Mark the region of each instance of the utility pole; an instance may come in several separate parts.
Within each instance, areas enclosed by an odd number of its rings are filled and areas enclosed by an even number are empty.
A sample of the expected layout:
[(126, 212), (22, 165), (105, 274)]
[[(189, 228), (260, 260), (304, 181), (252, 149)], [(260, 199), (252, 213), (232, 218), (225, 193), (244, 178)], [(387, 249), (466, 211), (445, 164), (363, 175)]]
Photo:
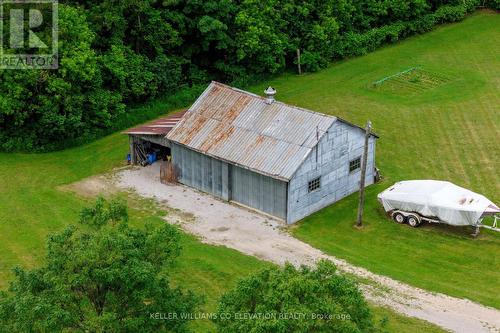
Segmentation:
[(356, 226), (361, 228), (362, 224), (362, 220), (364, 204), (364, 193), (365, 185), (366, 171), (368, 155), (368, 149), (369, 139), (371, 131), (371, 122), (367, 121), (365, 132), (365, 136), (364, 149), (362, 159), (361, 170), (361, 174), (359, 194), (359, 199), (358, 212)]
[(300, 75), (302, 74), (301, 67), (301, 55), (300, 50), (301, 49), (297, 48), (297, 60), (298, 70), (298, 74)]

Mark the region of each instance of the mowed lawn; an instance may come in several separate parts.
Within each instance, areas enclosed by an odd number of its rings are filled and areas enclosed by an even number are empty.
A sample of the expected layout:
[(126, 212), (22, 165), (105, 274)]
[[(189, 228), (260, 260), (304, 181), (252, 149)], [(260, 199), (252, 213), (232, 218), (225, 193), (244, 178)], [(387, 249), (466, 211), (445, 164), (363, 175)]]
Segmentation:
[[(69, 184), (90, 176), (110, 171), (115, 167), (122, 167), (127, 149), (127, 138), (118, 133), (88, 145), (60, 152), (44, 154), (0, 154), (0, 289), (7, 289), (9, 280), (13, 277), (11, 269), (15, 266), (33, 268), (41, 263), (45, 254), (45, 242), (48, 234), (60, 230), (70, 223), (76, 223), (80, 210), (90, 202), (71, 193), (59, 189), (61, 185)], [(203, 244), (194, 237), (183, 233), (182, 238), (183, 251), (176, 265), (171, 271), (173, 283), (190, 289), (203, 296), (206, 302), (200, 310), (204, 312), (213, 312), (222, 293), (234, 286), (237, 280), (270, 264), (227, 248)], [(443, 332), (435, 326), (419, 320), (399, 315), (388, 309), (372, 306), (372, 310), (377, 322), (385, 318), (389, 319), (387, 328), (389, 332)], [(155, 224), (164, 223), (157, 215), (158, 211), (141, 202), (133, 206), (145, 206), (140, 210), (131, 209), (131, 218), (134, 225), (139, 226), (147, 222)], [(207, 320), (197, 320), (192, 323), (191, 328), (196, 332), (215, 332), (215, 327)]]
[[(88, 145), (60, 152), (45, 154), (0, 154), (0, 289), (5, 290), (12, 276), (12, 267), (19, 266), (32, 269), (41, 263), (45, 254), (45, 244), (47, 235), (77, 221), (80, 210), (90, 202), (71, 193), (59, 190), (61, 185), (66, 185), (90, 176), (107, 172), (124, 164), (124, 158), (127, 151), (127, 138), (118, 133)], [(182, 239), (183, 252), (171, 272), (174, 285), (180, 285), (204, 296), (205, 303), (200, 311), (208, 313), (216, 309), (218, 299), (223, 292), (234, 286), (237, 280), (270, 264), (227, 248), (203, 244), (193, 236), (183, 234)], [(384, 318), (388, 318), (387, 328), (388, 332), (444, 332), (435, 326), (420, 320), (399, 315), (385, 308), (370, 306), (378, 323)], [(145, 204), (142, 210), (131, 210), (131, 218), (134, 225), (139, 226), (147, 222), (155, 224), (164, 223), (157, 215), (157, 210), (153, 209), (148, 213), (151, 204)], [(191, 328), (196, 332), (214, 332), (215, 328), (209, 320), (197, 320), (192, 323)], [(133, 206), (142, 206), (143, 202), (138, 202)]]
[[(307, 218), (291, 231), (295, 236), (328, 253), (346, 259), (352, 263), (425, 289), (468, 298), (500, 309), (500, 233), (482, 230), (479, 239), (471, 239), (469, 228), (425, 225), (417, 229), (395, 224), (386, 219), (376, 199), (376, 195), (396, 181), (412, 179), (435, 179), (448, 180), (485, 195), (500, 205), (500, 32), (500, 15), (490, 12), (478, 12), (461, 23), (443, 26), (428, 34), (417, 36), (362, 57), (338, 63), (319, 73), (301, 76), (287, 75), (267, 83), (277, 88), (277, 98), (286, 102), (341, 117), (361, 125), (370, 119), (375, 132), (381, 136), (377, 144), (376, 160), (384, 178), (383, 183), (370, 187), (367, 192), (364, 229), (360, 231), (352, 228), (356, 216), (357, 195), (353, 195)], [(428, 75), (427, 82), (417, 82), (414, 90), (410, 81), (394, 80), (375, 89), (370, 86), (372, 82), (418, 65)], [(264, 84), (252, 90), (261, 94)]]

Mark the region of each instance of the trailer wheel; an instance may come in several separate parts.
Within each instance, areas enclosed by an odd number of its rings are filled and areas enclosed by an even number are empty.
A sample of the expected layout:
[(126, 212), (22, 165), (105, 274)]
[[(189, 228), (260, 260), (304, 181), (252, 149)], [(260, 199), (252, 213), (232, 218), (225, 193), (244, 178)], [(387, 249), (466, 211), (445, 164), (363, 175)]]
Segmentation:
[(420, 225), (421, 221), (420, 217), (415, 214), (411, 214), (407, 216), (408, 224), (412, 227), (418, 227)]
[(394, 221), (400, 224), (402, 224), (406, 222), (406, 217), (401, 213), (399, 212), (397, 212), (393, 214), (392, 217)]

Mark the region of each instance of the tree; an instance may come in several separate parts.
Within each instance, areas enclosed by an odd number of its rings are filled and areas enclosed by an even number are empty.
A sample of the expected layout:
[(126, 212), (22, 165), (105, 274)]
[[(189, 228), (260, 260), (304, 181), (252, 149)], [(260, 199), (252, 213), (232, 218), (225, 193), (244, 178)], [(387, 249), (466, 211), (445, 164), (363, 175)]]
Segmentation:
[(112, 119), (124, 111), (121, 94), (103, 88), (103, 79), (98, 56), (92, 46), (95, 35), (87, 23), (85, 12), (78, 8), (60, 5), (58, 25), (59, 45), (59, 70), (0, 70), (0, 148), (7, 150), (16, 149), (41, 150), (67, 138), (76, 138), (91, 128), (105, 128), (111, 126)]
[(90, 332), (156, 332), (160, 330), (185, 332), (188, 319), (156, 320), (150, 317), (152, 313), (190, 313), (199, 305), (200, 299), (190, 292), (169, 286), (167, 271), (180, 252), (179, 235), (175, 228), (166, 224), (159, 228), (147, 226), (143, 230), (129, 227), (126, 207), (121, 202), (114, 200), (109, 203), (100, 197), (95, 205), (82, 211), (80, 222), (86, 226), (70, 226), (63, 231), (50, 237), (44, 266), (33, 270), (15, 269), (15, 279), (11, 284), (9, 293), (0, 294), (0, 327), (9, 332), (60, 332), (65, 331)]
[[(392, 43), (413, 34), (429, 31), (435, 24), (460, 20), (479, 4), (480, 0), (268, 0), (192, 0), (188, 1), (124, 0), (61, 0), (58, 8), (59, 66), (58, 70), (38, 70), (32, 71), (0, 70), (0, 151), (47, 151), (81, 143), (133, 123), (135, 117), (132, 105), (138, 105), (151, 99), (188, 91), (194, 86), (207, 84), (212, 79), (245, 86), (256, 79), (297, 67), (297, 49), (300, 49), (302, 70), (313, 72), (325, 67), (333, 60), (365, 54), (386, 43)], [(43, 25), (36, 34), (50, 35), (49, 25)], [(483, 4), (497, 9), (500, 0), (488, 0)], [(178, 102), (183, 107), (191, 100), (186, 93)], [(4, 40), (8, 40), (9, 29), (3, 29)], [(32, 50), (17, 50), (29, 55)]]
[(355, 283), (345, 276), (338, 274), (335, 265), (328, 261), (320, 261), (315, 270), (304, 266), (298, 269), (287, 263), (284, 268), (270, 268), (241, 280), (233, 290), (222, 296), (219, 304), (215, 321), (219, 332), (231, 333), (242, 332), (320, 332), (361, 332), (365, 333), (375, 331), (371, 314), (366, 302)]
[(240, 7), (235, 19), (236, 29), (236, 43), (237, 47), (235, 51), (236, 61), (241, 66), (245, 67), (248, 72), (261, 74), (262, 73), (275, 73), (285, 68), (285, 57), (288, 41), (285, 31), (286, 23), (282, 18), (282, 14), (280, 10), (276, 10), (281, 5), (280, 0), (273, 0), (264, 2), (253, 0), (245, 0), (241, 2)]
[(301, 50), (301, 63), (303, 68), (307, 71), (316, 71), (328, 64), (334, 53), (333, 47), (334, 41), (338, 36), (339, 25), (337, 21), (336, 10), (339, 6), (338, 1), (312, 0), (306, 2), (294, 0), (281, 0), (282, 4), (280, 6), (284, 21), (286, 22), (286, 27), (284, 31), (287, 37), (287, 66), (297, 62), (296, 53), (297, 48)]

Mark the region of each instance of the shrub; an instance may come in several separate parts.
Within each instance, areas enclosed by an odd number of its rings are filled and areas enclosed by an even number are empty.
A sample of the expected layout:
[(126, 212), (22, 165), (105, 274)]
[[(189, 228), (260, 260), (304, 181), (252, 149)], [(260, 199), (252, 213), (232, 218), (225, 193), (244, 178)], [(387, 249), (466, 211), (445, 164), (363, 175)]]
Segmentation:
[(461, 20), (465, 17), (466, 11), (466, 7), (460, 5), (458, 6), (451, 6), (447, 5), (439, 8), (434, 14), (435, 22), (440, 23), (451, 22), (455, 22)]
[(220, 301), (214, 321), (217, 326), (219, 332), (231, 333), (246, 332), (347, 332), (351, 333), (358, 332), (368, 333), (375, 331), (372, 316), (365, 300), (354, 282), (342, 275), (338, 274), (336, 268), (330, 261), (320, 261), (316, 269), (305, 267), (298, 269), (287, 263), (284, 268), (270, 268), (241, 280), (234, 289), (223, 295)]

